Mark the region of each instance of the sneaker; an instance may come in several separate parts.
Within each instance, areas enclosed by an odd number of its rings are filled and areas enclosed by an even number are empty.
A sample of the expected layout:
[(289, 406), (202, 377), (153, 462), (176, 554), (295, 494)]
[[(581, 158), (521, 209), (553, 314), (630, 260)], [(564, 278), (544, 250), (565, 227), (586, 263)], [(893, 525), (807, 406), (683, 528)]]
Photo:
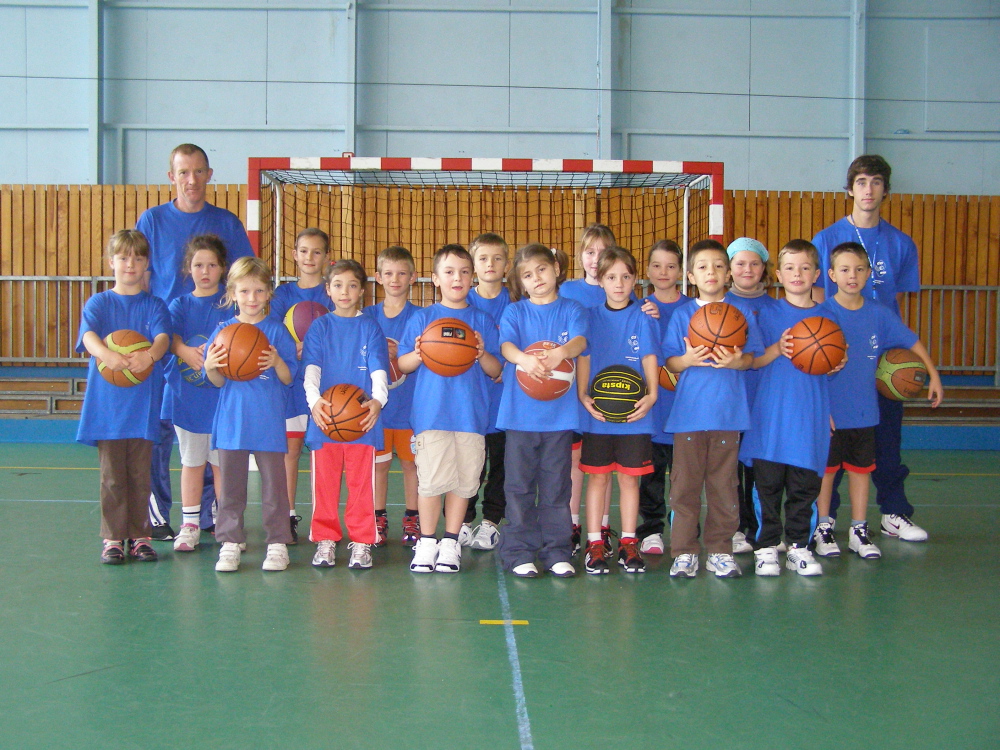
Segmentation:
[(644, 554), (649, 554), (662, 555), (665, 551), (665, 544), (662, 534), (650, 534), (642, 540), (639, 551)]
[(158, 558), (157, 554), (150, 544), (151, 538), (138, 538), (130, 541), (127, 554), (131, 558), (141, 562), (147, 562), (156, 561)]
[(627, 573), (631, 573), (635, 574), (644, 573), (646, 569), (645, 563), (639, 552), (639, 545), (638, 540), (634, 537), (627, 537), (621, 539), (619, 543), (618, 560), (619, 566)]
[(335, 567), (336, 542), (332, 540), (322, 540), (317, 543), (316, 551), (312, 559), (312, 566), (317, 567)]
[(388, 527), (388, 518), (386, 514), (377, 514), (375, 515), (377, 537), (374, 546), (379, 547), (383, 547), (387, 545)]
[(230, 542), (224, 542), (221, 547), (218, 560), (215, 566), (216, 572), (233, 572), (238, 570), (240, 563), (241, 554), (239, 544)]
[(511, 572), (517, 577), (526, 578), (538, 578), (539, 572), (536, 566), (533, 562), (529, 562), (514, 567)]
[(371, 545), (362, 543), (351, 542), (347, 545), (350, 552), (350, 556), (348, 566), (349, 569), (368, 569), (372, 567), (372, 562)]
[(868, 528), (867, 523), (863, 523), (859, 525), (852, 525), (849, 531), (849, 549), (857, 554), (864, 559), (876, 559), (881, 557), (880, 549), (871, 541)]
[(290, 527), (290, 531), (292, 539), (291, 544), (298, 544), (298, 538), (297, 527), (299, 522), (302, 521), (302, 516), (296, 515), (289, 515)]
[(158, 541), (170, 541), (175, 539), (176, 534), (168, 522), (163, 524), (152, 524), (152, 528), (151, 539)]
[(755, 563), (755, 574), (758, 576), (779, 576), (781, 570), (778, 558), (778, 552), (776, 547), (767, 547), (754, 551)]
[(793, 544), (788, 549), (786, 556), (785, 567), (790, 570), (793, 570), (802, 576), (811, 576), (822, 575), (822, 567), (815, 559), (812, 552), (805, 548)]
[(785, 541), (780, 541), (776, 548), (779, 553), (784, 554), (787, 552), (788, 547)]
[(731, 554), (725, 553), (715, 553), (707, 555), (706, 568), (709, 572), (714, 572), (717, 577), (724, 578), (734, 578), (742, 576), (742, 571)]
[(104, 540), (101, 556), (101, 561), (103, 564), (116, 565), (122, 565), (125, 561), (125, 555), (122, 541), (110, 540)]
[(409, 566), (411, 572), (424, 573), (429, 573), (434, 572), (438, 554), (438, 541), (432, 537), (420, 537), (416, 542), (413, 549), (413, 556)]
[(610, 559), (614, 553), (614, 546), (613, 539), (618, 538), (619, 534), (610, 527), (602, 526), (601, 531), (602, 540), (604, 547), (604, 557)]
[(469, 546), (473, 549), (484, 550), (491, 550), (495, 548), (499, 540), (499, 531), (498, 526), (489, 521), (485, 520), (473, 530), (473, 536)]
[(823, 522), (817, 525), (813, 538), (815, 553), (822, 557), (839, 557), (841, 551), (834, 536), (834, 528), (832, 524)]
[(699, 567), (699, 563), (698, 556), (694, 554), (682, 554), (675, 557), (671, 566), (669, 573), (670, 577), (686, 577), (691, 578), (695, 577)]
[(891, 514), (887, 515), (883, 514), (881, 520), (881, 529), (883, 533), (889, 536), (898, 538), (903, 541), (916, 542), (922, 542), (928, 540), (928, 534), (926, 530), (912, 522), (908, 516), (900, 514)]
[(402, 523), (402, 534), (401, 541), (404, 546), (412, 546), (416, 544), (421, 537), (418, 514), (410, 516), (404, 516)]
[(571, 552), (571, 556), (576, 556), (581, 551), (582, 529), (581, 525), (577, 524), (572, 525), (571, 542), (572, 547)]
[(755, 551), (752, 546), (747, 540), (746, 536), (743, 532), (738, 532), (732, 537), (733, 554), (748, 554)]
[(440, 541), (438, 545), (437, 559), (434, 570), (441, 573), (456, 573), (460, 571), (461, 561), (461, 547), (460, 543), (452, 539), (446, 539)]
[(548, 570), (551, 575), (562, 578), (573, 577), (577, 573), (572, 563), (560, 561), (553, 564)]
[(465, 547), (471, 546), (473, 539), (473, 530), (470, 524), (466, 523), (463, 523), (458, 536), (458, 542), (460, 546)]
[(181, 527), (174, 541), (173, 548), (175, 552), (185, 552), (194, 551), (199, 544), (200, 536), (200, 528), (195, 524), (184, 524)]
[(262, 570), (267, 571), (283, 571), (289, 566), (289, 558), (287, 550), (287, 545), (282, 543), (267, 544), (267, 553), (262, 565)]
[(585, 556), (585, 572), (592, 575), (602, 575), (609, 573), (609, 567), (605, 559), (605, 550), (603, 540), (588, 541)]

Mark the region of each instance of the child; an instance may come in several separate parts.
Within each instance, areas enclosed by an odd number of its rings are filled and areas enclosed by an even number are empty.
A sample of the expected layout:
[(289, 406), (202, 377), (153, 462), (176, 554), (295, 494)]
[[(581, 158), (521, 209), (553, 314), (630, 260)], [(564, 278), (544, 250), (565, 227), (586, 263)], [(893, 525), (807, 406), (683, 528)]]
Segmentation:
[[(461, 548), (457, 539), (466, 513), (467, 500), (477, 489), (485, 455), (485, 435), (489, 425), (489, 383), (501, 373), (497, 326), (490, 316), (470, 306), (467, 297), (472, 285), (473, 259), (461, 245), (450, 244), (438, 249), (433, 259), (432, 281), (441, 292), (441, 302), (419, 310), (408, 323), (399, 347), (398, 368), (405, 373), (417, 373), (410, 421), (414, 432), (415, 460), (417, 470), (421, 536), (414, 548), (410, 571), (421, 573), (433, 572), (458, 573), (461, 562)], [(460, 375), (445, 378), (421, 366), (420, 335), (431, 322), (444, 317), (461, 319), (475, 331), (478, 344), (477, 363)], [(439, 545), (435, 533), (441, 513), (441, 495), (444, 495), (445, 534)]]
[[(92, 296), (84, 305), (76, 351), (90, 353), (86, 392), (77, 435), (77, 441), (98, 447), (101, 476), (101, 532), (103, 540), (102, 563), (121, 564), (127, 555), (139, 561), (154, 561), (158, 558), (150, 543), (151, 530), (147, 508), (150, 491), (150, 462), (153, 442), (158, 438), (163, 382), (162, 357), (166, 354), (170, 336), (169, 315), (165, 303), (142, 289), (149, 260), (149, 245), (144, 235), (135, 230), (119, 230), (108, 241), (106, 256), (116, 281), (112, 289)], [(105, 336), (122, 329), (135, 330), (152, 342), (149, 348), (126, 354), (111, 351), (105, 344)], [(128, 387), (118, 387), (106, 381), (98, 371), (97, 358), (116, 373), (127, 369), (138, 374), (154, 369), (142, 383)]]
[[(262, 568), (267, 571), (285, 570), (289, 563), (286, 545), (291, 542), (284, 457), (287, 450), (284, 416), (288, 391), (298, 367), (294, 342), (285, 327), (267, 316), (267, 305), (272, 293), (271, 271), (259, 258), (239, 258), (229, 271), (223, 304), (239, 306), (237, 316), (221, 322), (211, 336), (204, 367), (207, 378), (221, 391), (213, 422), (212, 447), (218, 449), (221, 481), (215, 537), (222, 543), (215, 571), (228, 572), (239, 570), (241, 545), (245, 545), (244, 514), (247, 502), (247, 487), (250, 452), (254, 455), (260, 474), (263, 520), (267, 552)], [(262, 374), (248, 381), (226, 380), (218, 369), (225, 363), (228, 351), (214, 341), (221, 329), (237, 322), (254, 325), (267, 337), (271, 348), (258, 359)]]
[[(673, 436), (663, 431), (675, 393), (658, 385), (658, 397), (652, 411), (653, 424), (655, 431), (652, 437), (653, 471), (642, 476), (640, 482), (640, 502), (639, 511), (643, 521), (635, 531), (641, 541), (640, 553), (663, 554), (665, 550), (663, 535), (667, 512), (665, 498), (666, 477), (672, 463)], [(645, 300), (656, 305), (659, 310), (659, 326), (658, 341), (662, 341), (667, 325), (675, 310), (691, 300), (681, 294), (677, 285), (683, 264), (683, 256), (680, 247), (673, 240), (660, 240), (652, 246), (648, 254), (647, 276), (654, 290)]]
[[(755, 477), (754, 506), (761, 523), (755, 537), (755, 573), (761, 576), (779, 576), (778, 546), (784, 533), (787, 549), (785, 567), (803, 576), (822, 575), (822, 568), (807, 548), (812, 534), (814, 504), (819, 493), (829, 447), (830, 410), (827, 377), (802, 373), (792, 363), (786, 345), (789, 329), (800, 321), (820, 314), (812, 297), (812, 289), (820, 275), (818, 251), (809, 241), (797, 239), (787, 243), (778, 254), (777, 278), (784, 288), (785, 298), (761, 311), (759, 318), (762, 340), (767, 347), (763, 355), (755, 359), (754, 366), (762, 369), (751, 411), (752, 429), (747, 432), (741, 452), (751, 459)], [(781, 523), (782, 498), (784, 494), (785, 523)]]
[[(540, 244), (530, 244), (517, 250), (508, 285), (516, 301), (506, 309), (500, 324), (501, 351), (507, 363), (497, 425), (507, 434), (507, 467), (504, 490), (510, 501), (507, 506), (508, 523), (500, 533), (499, 554), (503, 567), (520, 577), (537, 577), (536, 556), (545, 570), (558, 577), (570, 577), (576, 572), (570, 561), (572, 555), (570, 510), (571, 480), (570, 475), (573, 434), (580, 426), (578, 402), (573, 388), (551, 402), (530, 398), (518, 384), (516, 369), (539, 381), (566, 359), (572, 359), (582, 352), (586, 344), (588, 314), (577, 302), (559, 297), (558, 286), (565, 273), (566, 255)], [(539, 340), (560, 344), (543, 355), (526, 354), (523, 350)]]
[(924, 345), (887, 306), (865, 299), (862, 293), (871, 272), (869, 257), (863, 246), (854, 242), (844, 242), (830, 250), (829, 276), (837, 284), (838, 292), (818, 309), (839, 324), (847, 340), (849, 357), (844, 369), (829, 379), (833, 431), (826, 470), (817, 504), (818, 522), (814, 536), (816, 553), (821, 556), (838, 556), (840, 551), (833, 534), (833, 520), (829, 514), (835, 474), (841, 466), (848, 474), (852, 521), (849, 536), (849, 549), (867, 560), (881, 557), (880, 549), (871, 542), (866, 520), (867, 514), (869, 475), (875, 466), (875, 426), (879, 419), (875, 373), (881, 352), (894, 348), (910, 348), (923, 362), (929, 375), (928, 398), (935, 409), (944, 397), (939, 375)]
[[(402, 544), (414, 546), (420, 535), (420, 530), (417, 506), (417, 476), (411, 444), (413, 432), (410, 426), (410, 415), (416, 378), (403, 375), (397, 381), (388, 383), (391, 396), (381, 412), (384, 448), (375, 454), (375, 473), (374, 504), (378, 539), (376, 546), (385, 545), (388, 533), (387, 502), (389, 472), (394, 451), (399, 460), (403, 481), (405, 508), (402, 524)], [(419, 308), (408, 301), (410, 288), (416, 275), (413, 257), (405, 247), (392, 246), (381, 251), (377, 259), (376, 282), (382, 285), (386, 295), (383, 302), (365, 308), (363, 312), (377, 322), (387, 341), (390, 360), (398, 356), (398, 344), (407, 323)]]
[(219, 284), (226, 267), (226, 251), (221, 239), (216, 235), (207, 234), (193, 237), (186, 245), (184, 268), (194, 281), (195, 291), (176, 298), (169, 305), (173, 334), (171, 350), (175, 356), (166, 366), (166, 385), (162, 418), (172, 420), (179, 444), (181, 465), (182, 524), (172, 546), (178, 552), (194, 551), (200, 540), (203, 493), (206, 463), (210, 465), (218, 497), (219, 483), (218, 452), (211, 449), (211, 433), (219, 392), (202, 375), (208, 337), (222, 321), (231, 317), (232, 311), (222, 305), (223, 292)]
[[(382, 431), (378, 416), (388, 399), (388, 348), (382, 331), (372, 317), (362, 315), (359, 309), (367, 279), (366, 273), (357, 261), (342, 258), (327, 269), (327, 292), (335, 307), (333, 314), (320, 317), (313, 323), (306, 337), (303, 355), (305, 397), (313, 418), (308, 427), (307, 440), (312, 452), (313, 508), (310, 537), (318, 545), (311, 564), (317, 567), (332, 567), (335, 563), (336, 542), (343, 538), (338, 513), (342, 475), (346, 474), (348, 493), (344, 519), (351, 539), (349, 569), (366, 569), (372, 566), (371, 548), (378, 538), (374, 506), (375, 452), (383, 448)], [(350, 443), (331, 441), (322, 431), (329, 421), (323, 409), (331, 404), (322, 395), (328, 388), (341, 383), (356, 385), (372, 396), (366, 403), (369, 413), (359, 425), (366, 433)]]
[[(496, 427), (500, 400), (505, 387), (499, 378), (490, 385), (490, 427), (485, 437), (488, 474), (485, 463), (480, 481), (483, 492), (482, 512), (484, 521), (473, 530), (471, 524), (475, 517), (475, 505), (478, 495), (470, 498), (459, 540), (463, 546), (484, 550), (494, 549), (499, 539), (499, 527), (504, 515), (505, 505), (504, 480), (505, 460), (505, 433)], [(502, 282), (508, 270), (508, 246), (501, 236), (493, 233), (483, 233), (470, 244), (469, 252), (473, 259), (478, 285), (469, 292), (468, 301), (470, 305), (488, 314), (499, 324), (504, 311), (511, 302), (510, 294)]]
[[(766, 293), (772, 282), (768, 270), (769, 254), (765, 246), (754, 238), (742, 237), (733, 241), (727, 248), (730, 264), (732, 281), (730, 291), (732, 297), (737, 298), (737, 307), (748, 317), (752, 316), (758, 323), (761, 312), (770, 309), (777, 301)], [(742, 454), (738, 464), (740, 515), (739, 529), (733, 538), (733, 554), (751, 553), (754, 548), (746, 539), (755, 537), (758, 531), (753, 499), (754, 477), (753, 465), (748, 457), (744, 462)], [(755, 369), (745, 371), (744, 380), (747, 387), (748, 404), (753, 405), (759, 374)]]
[[(606, 296), (606, 304), (590, 309), (588, 345), (578, 360), (577, 385), (580, 400), (588, 414), (581, 416), (583, 435), (580, 469), (589, 476), (586, 500), (587, 538), (585, 569), (591, 575), (608, 574), (602, 517), (611, 471), (618, 474), (621, 533), (617, 563), (628, 573), (643, 573), (645, 569), (636, 533), (639, 504), (639, 476), (653, 471), (651, 435), (655, 430), (650, 412), (658, 397), (658, 332), (654, 322), (631, 297), (636, 277), (636, 260), (627, 250), (611, 246), (602, 252), (598, 262), (597, 276)], [(625, 422), (609, 422), (595, 408), (589, 393), (591, 376), (612, 365), (626, 365), (638, 371), (645, 381), (647, 392), (637, 403)]]
[(725, 292), (729, 277), (729, 259), (725, 248), (713, 239), (694, 243), (688, 254), (688, 280), (698, 291), (699, 296), (675, 312), (668, 326), (663, 345), (666, 367), (679, 375), (677, 390), (665, 430), (674, 434), (673, 464), (670, 478), (671, 536), (671, 554), (675, 556), (669, 574), (674, 577), (694, 577), (698, 569), (698, 534), (702, 490), (704, 486), (708, 510), (704, 528), (704, 540), (708, 553), (706, 568), (719, 577), (737, 577), (742, 574), (732, 555), (732, 538), (738, 528), (737, 459), (740, 432), (750, 428), (749, 408), (743, 373), (763, 350), (756, 322), (749, 316), (747, 345), (742, 349), (693, 347), (687, 336), (690, 319), (702, 305), (719, 301), (735, 304), (735, 298)]
[[(278, 323), (284, 325), (284, 318), (289, 309), (299, 302), (310, 301), (318, 303), (331, 310), (332, 304), (327, 294), (323, 275), (329, 264), (329, 236), (318, 228), (311, 227), (300, 231), (296, 238), (293, 254), (298, 273), (298, 282), (281, 284), (276, 288), (270, 304), (270, 316)], [(289, 446), (285, 456), (286, 483), (289, 501), (290, 528), (293, 545), (298, 542), (297, 523), (303, 519), (296, 514), (295, 505), (301, 452), (309, 419), (309, 409), (306, 403), (303, 384), (304, 368), (300, 364), (288, 400), (286, 414), (286, 438)], [(303, 343), (296, 343), (297, 360), (302, 360)]]

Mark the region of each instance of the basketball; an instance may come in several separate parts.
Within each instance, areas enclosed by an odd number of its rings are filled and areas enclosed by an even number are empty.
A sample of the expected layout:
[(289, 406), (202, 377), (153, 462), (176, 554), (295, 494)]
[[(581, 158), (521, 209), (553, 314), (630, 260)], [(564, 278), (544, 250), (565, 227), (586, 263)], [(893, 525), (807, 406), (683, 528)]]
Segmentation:
[(478, 342), (474, 331), (462, 320), (451, 318), (441, 318), (430, 323), (420, 336), (420, 349), (422, 361), (432, 372), (445, 377), (457, 376), (469, 370), (476, 361), (478, 350)]
[[(128, 354), (151, 347), (151, 342), (137, 332), (127, 329), (111, 332), (104, 340), (105, 345), (113, 351), (123, 354)], [(116, 372), (107, 367), (99, 358), (95, 358), (100, 373), (107, 382), (120, 387), (130, 387), (144, 382), (155, 368), (151, 367), (139, 373), (134, 373), (128, 369)]]
[[(182, 360), (178, 359), (177, 362), (179, 372), (184, 381), (196, 386), (205, 386), (207, 382), (202, 369), (194, 369), (187, 363)], [(194, 348), (205, 346), (202, 351), (203, 355), (207, 352), (207, 337), (200, 334), (196, 334), (187, 340), (185, 344)]]
[(876, 372), (876, 386), (880, 394), (891, 400), (903, 401), (917, 398), (928, 382), (928, 373), (923, 363), (917, 355), (908, 349), (889, 349), (880, 357)]
[(287, 329), (296, 343), (302, 343), (313, 321), (323, 315), (328, 313), (328, 309), (321, 304), (314, 301), (307, 300), (292, 305), (284, 316), (284, 322)]
[(323, 412), (330, 420), (330, 425), (323, 430), (324, 434), (331, 439), (338, 442), (351, 442), (366, 434), (360, 425), (370, 412), (364, 404), (368, 401), (368, 397), (362, 389), (357, 386), (348, 384), (340, 384), (329, 387), (323, 394), (323, 398), (329, 402), (330, 406), (324, 408)]
[[(557, 399), (569, 391), (575, 381), (576, 366), (572, 359), (564, 359), (552, 372), (550, 376), (544, 378), (540, 381), (535, 380), (528, 376), (519, 365), (516, 369), (516, 377), (519, 385), (526, 394), (532, 398), (543, 401), (549, 401)], [(523, 351), (530, 355), (557, 348), (559, 344), (549, 341), (540, 341), (532, 344)]]
[(661, 366), (659, 372), (659, 385), (669, 391), (676, 391), (679, 375), (670, 371), (665, 366)]
[(389, 378), (388, 389), (391, 390), (401, 385), (406, 379), (406, 374), (402, 373), (398, 365), (398, 341), (387, 336), (386, 340), (389, 354)]
[(259, 365), (259, 359), (270, 349), (270, 344), (264, 333), (254, 325), (239, 322), (230, 325), (220, 331), (214, 342), (223, 346), (227, 349), (227, 362), (219, 367), (219, 371), (225, 378), (236, 381), (249, 381), (259, 376), (262, 371)]
[(828, 318), (819, 316), (802, 319), (790, 329), (792, 352), (791, 361), (796, 368), (804, 373), (812, 375), (825, 375), (840, 365), (846, 352), (846, 341), (840, 327)]
[(594, 402), (595, 409), (604, 416), (608, 422), (622, 423), (634, 411), (637, 401), (647, 394), (645, 382), (638, 372), (626, 365), (614, 365), (601, 370), (593, 379), (590, 388), (590, 395)]
[(745, 317), (736, 307), (724, 302), (712, 302), (698, 308), (689, 322), (688, 337), (693, 347), (706, 346), (711, 350), (718, 346), (730, 348), (746, 346), (748, 325)]

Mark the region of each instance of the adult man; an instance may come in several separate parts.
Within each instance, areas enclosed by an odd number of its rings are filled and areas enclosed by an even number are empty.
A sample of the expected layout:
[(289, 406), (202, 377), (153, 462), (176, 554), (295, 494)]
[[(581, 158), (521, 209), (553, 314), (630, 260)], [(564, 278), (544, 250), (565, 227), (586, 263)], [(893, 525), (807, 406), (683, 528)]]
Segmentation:
[[(239, 218), (229, 211), (206, 203), (206, 190), (213, 173), (206, 152), (197, 145), (187, 143), (175, 147), (170, 155), (169, 181), (173, 186), (174, 198), (169, 202), (146, 210), (140, 217), (135, 227), (148, 238), (151, 250), (146, 280), (149, 291), (169, 304), (176, 298), (193, 290), (193, 282), (182, 270), (185, 243), (193, 236), (210, 233), (220, 236), (226, 248), (228, 265), (241, 257), (253, 255), (247, 234)], [(165, 540), (173, 539), (174, 532), (169, 523), (172, 500), (169, 476), (169, 463), (175, 431), (170, 420), (161, 420), (161, 444), (154, 445), (150, 510), (154, 539)], [(208, 529), (212, 524), (211, 509), (214, 493), (209, 473), (203, 496), (201, 526)]]
[[(911, 237), (880, 218), (880, 208), (890, 189), (891, 166), (879, 155), (861, 155), (853, 161), (847, 172), (846, 190), (854, 202), (852, 213), (819, 232), (813, 240), (821, 255), (823, 291), (814, 286), (814, 295), (820, 298), (837, 293), (836, 285), (825, 271), (829, 264), (829, 252), (840, 243), (851, 241), (861, 244), (868, 254), (872, 271), (865, 295), (893, 310), (897, 316), (904, 293), (920, 291), (917, 247)], [(878, 396), (880, 422), (876, 428), (876, 467), (871, 476), (877, 491), (876, 499), (882, 513), (881, 532), (905, 541), (925, 541), (928, 536), (926, 531), (912, 522), (913, 507), (906, 498), (904, 483), (909, 471), (900, 458), (903, 403)], [(835, 513), (840, 500), (835, 491), (831, 510)]]

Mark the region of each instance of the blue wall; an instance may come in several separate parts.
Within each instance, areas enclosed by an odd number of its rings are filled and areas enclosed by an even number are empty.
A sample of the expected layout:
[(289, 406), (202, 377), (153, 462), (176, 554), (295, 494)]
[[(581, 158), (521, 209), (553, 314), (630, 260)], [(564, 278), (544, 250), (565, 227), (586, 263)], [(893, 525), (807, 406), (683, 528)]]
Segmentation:
[(361, 155), (424, 156), (446, 155), (724, 160), (727, 187), (739, 189), (839, 190), (849, 158), (863, 150), (881, 152), (893, 163), (896, 192), (1000, 194), (1000, 3), (995, 0), (555, 0), (402, 0), (353, 4), (307, 0), (16, 0), (0, 2), (0, 183), (164, 183), (167, 153), (176, 143), (192, 140), (209, 150), (217, 182), (243, 182), (247, 156), (334, 155), (348, 149)]

